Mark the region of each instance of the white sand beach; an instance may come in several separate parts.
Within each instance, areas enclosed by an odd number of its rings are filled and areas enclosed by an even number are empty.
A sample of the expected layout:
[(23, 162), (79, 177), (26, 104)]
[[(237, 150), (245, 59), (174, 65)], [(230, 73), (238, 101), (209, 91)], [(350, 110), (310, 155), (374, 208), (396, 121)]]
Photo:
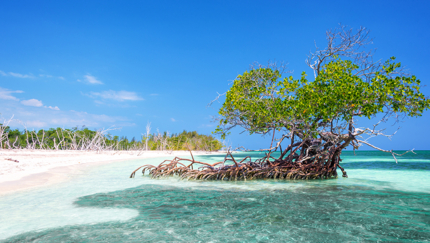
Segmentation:
[[(70, 179), (74, 175), (82, 173), (86, 168), (103, 164), (128, 160), (133, 160), (158, 157), (190, 156), (189, 151), (145, 151), (141, 152), (137, 151), (105, 151), (99, 152), (91, 151), (57, 150), (29, 150), (21, 149), (19, 150), (0, 150), (0, 195), (17, 191), (24, 190), (36, 187), (49, 185)], [(205, 155), (210, 153), (203, 151), (193, 151), (193, 155)]]

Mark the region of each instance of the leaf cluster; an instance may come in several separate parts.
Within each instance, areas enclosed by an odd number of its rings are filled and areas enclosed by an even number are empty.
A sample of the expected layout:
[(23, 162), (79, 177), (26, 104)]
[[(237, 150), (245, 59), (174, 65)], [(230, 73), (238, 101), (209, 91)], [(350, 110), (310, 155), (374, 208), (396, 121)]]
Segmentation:
[(266, 133), (273, 129), (299, 130), (306, 134), (318, 134), (320, 127), (335, 122), (349, 122), (355, 117), (365, 117), (370, 118), (380, 113), (394, 113), (412, 117), (421, 116), (422, 112), (430, 107), (430, 101), (420, 91), (420, 81), (414, 76), (399, 76), (391, 75), (402, 65), (393, 58), (386, 61), (381, 70), (377, 72), (368, 80), (356, 74), (360, 67), (349, 60), (342, 60), (338, 58), (324, 65), (314, 81), (309, 81), (304, 71), (299, 79), (295, 79), (291, 76), (283, 77), (278, 69), (271, 67), (261, 67), (247, 71), (235, 79), (233, 85), (226, 94), (226, 99), (219, 112), (222, 118), (216, 132), (221, 133), (224, 137), (229, 129), (235, 126), (241, 126), (251, 133)]

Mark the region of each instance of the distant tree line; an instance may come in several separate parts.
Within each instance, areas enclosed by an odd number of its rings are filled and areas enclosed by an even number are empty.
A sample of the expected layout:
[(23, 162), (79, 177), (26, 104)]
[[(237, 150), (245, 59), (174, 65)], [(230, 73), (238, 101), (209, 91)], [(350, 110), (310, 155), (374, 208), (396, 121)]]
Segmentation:
[(109, 130), (92, 130), (84, 127), (80, 128), (76, 127), (71, 129), (53, 128), (46, 130), (42, 129), (37, 131), (33, 131), (12, 129), (9, 126), (0, 124), (0, 148), (5, 149), (40, 149), (63, 150), (129, 150), (133, 151), (156, 150), (198, 150), (211, 151), (220, 150), (223, 146), (221, 142), (212, 136), (199, 134), (195, 131), (188, 132), (184, 130), (182, 133), (174, 134), (167, 132), (160, 133), (157, 129), (157, 133), (151, 133), (147, 126), (147, 133), (142, 135), (138, 141), (134, 136), (131, 140), (124, 136), (114, 136), (109, 133)]

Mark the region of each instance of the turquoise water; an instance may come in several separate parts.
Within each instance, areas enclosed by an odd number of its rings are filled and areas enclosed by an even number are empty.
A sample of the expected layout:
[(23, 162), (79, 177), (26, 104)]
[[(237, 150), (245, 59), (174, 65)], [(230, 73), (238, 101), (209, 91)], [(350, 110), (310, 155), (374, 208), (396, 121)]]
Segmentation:
[[(407, 154), (396, 164), (389, 153), (361, 151), (356, 153), (344, 152), (342, 158), (343, 167), (347, 170), (349, 178), (318, 181), (278, 181), (274, 180), (235, 182), (220, 182), (180, 181), (175, 178), (156, 180), (137, 174), (135, 179), (127, 178), (135, 168), (146, 163), (156, 164), (160, 162), (160, 158), (109, 164), (88, 170), (69, 181), (52, 186), (0, 197), (0, 242), (7, 242), (183, 242), (360, 242), (364, 241), (417, 242), (430, 242), (430, 151), (418, 151), (416, 155)], [(210, 161), (222, 160), (223, 156), (198, 156), (198, 160)], [(238, 157), (249, 155), (259, 159), (262, 153), (240, 153)]]

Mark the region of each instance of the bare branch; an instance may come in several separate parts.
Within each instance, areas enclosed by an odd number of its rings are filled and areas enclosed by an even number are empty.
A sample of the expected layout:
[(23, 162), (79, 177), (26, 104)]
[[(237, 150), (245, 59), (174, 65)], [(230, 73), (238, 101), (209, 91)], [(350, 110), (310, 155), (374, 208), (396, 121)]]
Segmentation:
[(355, 140), (359, 143), (362, 143), (367, 145), (373, 148), (383, 152), (391, 153), (393, 157), (397, 164), (398, 162), (396, 156), (401, 156), (410, 152), (414, 153), (414, 149), (406, 151), (405, 153), (399, 154), (393, 152), (393, 150), (385, 150), (377, 147), (365, 141), (359, 140)]

